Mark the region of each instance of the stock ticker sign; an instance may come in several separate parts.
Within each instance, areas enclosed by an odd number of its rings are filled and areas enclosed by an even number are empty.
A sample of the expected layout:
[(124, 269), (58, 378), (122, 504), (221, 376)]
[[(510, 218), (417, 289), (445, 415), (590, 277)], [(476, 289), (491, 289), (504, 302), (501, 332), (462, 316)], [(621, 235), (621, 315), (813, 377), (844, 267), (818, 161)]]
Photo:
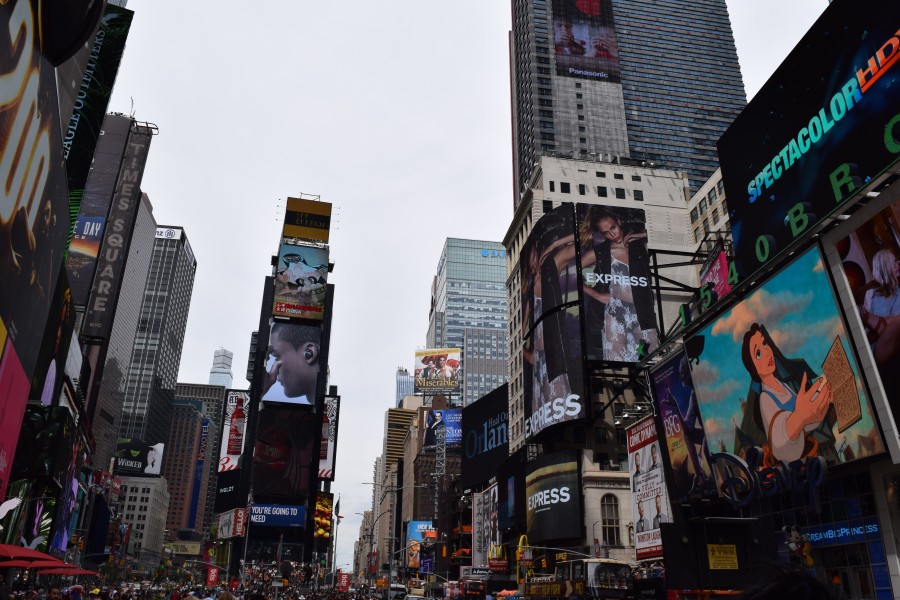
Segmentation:
[(735, 275), (745, 278), (810, 236), (816, 226), (853, 198), (870, 182), (878, 181), (900, 156), (900, 89), (895, 80), (900, 69), (900, 3), (890, 2), (838, 0), (832, 3), (721, 138), (717, 146), (728, 200), (735, 250)]

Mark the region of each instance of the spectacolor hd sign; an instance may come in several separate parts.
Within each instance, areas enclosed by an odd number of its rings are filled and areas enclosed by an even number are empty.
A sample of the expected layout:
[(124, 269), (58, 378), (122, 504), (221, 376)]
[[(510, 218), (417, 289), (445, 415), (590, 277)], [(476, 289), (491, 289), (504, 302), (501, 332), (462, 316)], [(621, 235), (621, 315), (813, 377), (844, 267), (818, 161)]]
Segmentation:
[(836, 0), (832, 3), (719, 141), (718, 149), (731, 215), (737, 273), (741, 276), (751, 274), (810, 232), (814, 226), (857, 194), (862, 187), (897, 162), (900, 152), (900, 87), (896, 81), (900, 71), (900, 2)]

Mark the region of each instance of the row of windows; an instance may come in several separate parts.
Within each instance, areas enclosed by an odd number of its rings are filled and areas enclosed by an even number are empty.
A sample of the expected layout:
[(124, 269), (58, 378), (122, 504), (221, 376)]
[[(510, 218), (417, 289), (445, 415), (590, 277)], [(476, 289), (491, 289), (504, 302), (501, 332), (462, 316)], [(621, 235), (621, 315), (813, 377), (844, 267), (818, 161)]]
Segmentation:
[[(606, 186), (596, 186), (596, 193), (598, 197), (604, 198), (609, 197), (608, 190)], [(615, 198), (624, 200), (627, 196), (625, 188), (613, 188)], [(571, 194), (571, 185), (567, 182), (560, 182), (560, 193), (567, 194)], [(643, 190), (632, 190), (633, 199), (637, 201), (644, 201)], [(587, 194), (587, 188), (586, 184), (578, 184), (578, 193), (583, 196)], [(545, 213), (552, 209), (552, 202), (546, 199), (542, 208)], [(550, 180), (549, 185), (550, 192), (555, 192), (555, 182)]]

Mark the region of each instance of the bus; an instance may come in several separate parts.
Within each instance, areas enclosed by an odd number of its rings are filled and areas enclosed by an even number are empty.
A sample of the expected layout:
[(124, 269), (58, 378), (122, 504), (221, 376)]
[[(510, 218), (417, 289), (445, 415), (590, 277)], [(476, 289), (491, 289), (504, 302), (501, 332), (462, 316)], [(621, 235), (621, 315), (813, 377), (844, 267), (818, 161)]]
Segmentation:
[(576, 600), (587, 599), (593, 600), (618, 599), (631, 597), (635, 593), (631, 565), (627, 562), (613, 559), (597, 558), (583, 558), (557, 562), (554, 575), (533, 578), (525, 582), (525, 597), (543, 600), (562, 599)]

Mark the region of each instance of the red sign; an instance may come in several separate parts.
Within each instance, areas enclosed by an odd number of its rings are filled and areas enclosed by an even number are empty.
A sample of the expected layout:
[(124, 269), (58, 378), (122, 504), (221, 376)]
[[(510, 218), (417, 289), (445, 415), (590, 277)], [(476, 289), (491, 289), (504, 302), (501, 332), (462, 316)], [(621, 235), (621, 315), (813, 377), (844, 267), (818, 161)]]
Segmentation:
[(215, 567), (208, 567), (207, 571), (207, 575), (206, 582), (207, 587), (214, 587), (218, 581), (218, 577), (219, 569)]
[(343, 572), (339, 572), (338, 575), (339, 578), (338, 583), (338, 590), (342, 592), (346, 592), (349, 590), (350, 574)]

